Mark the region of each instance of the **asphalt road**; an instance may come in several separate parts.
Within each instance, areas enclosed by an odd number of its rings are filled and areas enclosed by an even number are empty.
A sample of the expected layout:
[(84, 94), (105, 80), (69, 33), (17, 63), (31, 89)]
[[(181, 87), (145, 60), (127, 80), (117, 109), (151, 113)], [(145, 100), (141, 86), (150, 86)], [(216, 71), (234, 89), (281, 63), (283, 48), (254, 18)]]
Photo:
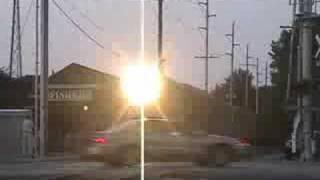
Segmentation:
[[(281, 180), (285, 179), (296, 180), (320, 180), (320, 164), (303, 164), (288, 162), (270, 162), (256, 161), (254, 162), (244, 162), (236, 163), (224, 168), (210, 168), (194, 166), (192, 163), (150, 163), (145, 166), (145, 180), (178, 180), (182, 179), (187, 180), (237, 180), (241, 179), (256, 180)], [(50, 162), (32, 163), (21, 165), (16, 165), (12, 164), (8, 165), (0, 165), (0, 180), (4, 179), (15, 180), (110, 180), (136, 180), (140, 179), (140, 167), (138, 166), (119, 168), (115, 168), (108, 166), (106, 166), (102, 163), (89, 162), (71, 161), (62, 161), (60, 162)]]

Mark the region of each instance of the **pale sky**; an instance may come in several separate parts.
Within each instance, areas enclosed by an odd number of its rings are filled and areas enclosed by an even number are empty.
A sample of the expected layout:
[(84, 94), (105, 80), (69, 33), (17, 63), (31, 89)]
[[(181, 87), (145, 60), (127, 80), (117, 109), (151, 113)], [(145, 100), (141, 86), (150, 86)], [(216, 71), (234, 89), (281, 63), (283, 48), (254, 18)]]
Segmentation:
[[(73, 62), (88, 66), (112, 74), (119, 75), (121, 68), (129, 62), (138, 59), (140, 48), (140, 0), (56, 0), (69, 15), (104, 46), (104, 50), (98, 47), (76, 29), (58, 10), (53, 3), (50, 3), (50, 40), (49, 44), (50, 50), (49, 59), (50, 70), (56, 71)], [(287, 0), (210, 0), (211, 12), (218, 15), (210, 20), (210, 54), (224, 54), (230, 50), (230, 40), (224, 36), (231, 32), (232, 21), (236, 20), (236, 41), (242, 45), (236, 49), (236, 56), (235, 67), (239, 67), (239, 63), (245, 63), (245, 49), (246, 43), (251, 43), (251, 56), (260, 57), (262, 61), (261, 65), (264, 69), (265, 61), (270, 60), (268, 53), (271, 41), (278, 38), (281, 30), (279, 26), (290, 24), (290, 8)], [(200, 0), (165, 0), (164, 7), (164, 47), (168, 61), (165, 66), (166, 73), (178, 81), (191, 84), (198, 87), (204, 88), (204, 61), (193, 59), (194, 56), (204, 55), (204, 32), (198, 31), (198, 26), (203, 26), (205, 9), (197, 4)], [(34, 74), (35, 58), (35, 38), (34, 34), (35, 20), (35, 0), (25, 0), (21, 0), (21, 24), (23, 31), (22, 39), (23, 57), (23, 74)], [(146, 0), (145, 9), (145, 54), (147, 59), (155, 60), (157, 49), (157, 0)], [(9, 65), (9, 54), (12, 7), (12, 0), (0, 0), (0, 67)], [(228, 55), (219, 59), (211, 60), (209, 68), (209, 83), (212, 88), (217, 83), (222, 82), (224, 78), (230, 74), (230, 61)], [(34, 2), (27, 22), (27, 10), (31, 1)], [(112, 56), (112, 52), (120, 53), (121, 57)], [(94, 21), (95, 26), (87, 17)]]

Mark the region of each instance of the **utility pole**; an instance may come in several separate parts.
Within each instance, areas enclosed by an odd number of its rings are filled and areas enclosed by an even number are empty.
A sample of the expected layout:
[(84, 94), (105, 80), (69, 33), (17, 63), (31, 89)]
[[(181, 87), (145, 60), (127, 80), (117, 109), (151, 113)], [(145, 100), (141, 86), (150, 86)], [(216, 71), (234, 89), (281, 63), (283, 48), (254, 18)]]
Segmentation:
[[(9, 72), (9, 76), (12, 77), (13, 77), (13, 73), (15, 73), (16, 73), (16, 77), (18, 78), (22, 76), (22, 55), (21, 50), (22, 52), (21, 43), (21, 35), (20, 16), (20, 0), (13, 0), (13, 10), (12, 23), (11, 36), (10, 55)], [(12, 66), (16, 65), (16, 67), (14, 67)], [(15, 72), (14, 72), (14, 68), (15, 68)]]
[[(311, 71), (312, 67), (312, 44), (313, 40), (312, 35), (311, 22), (307, 20), (303, 22), (302, 35), (302, 81), (308, 83), (306, 84), (310, 84), (312, 81), (312, 75)], [(311, 133), (312, 113), (310, 109), (312, 105), (312, 97), (310, 92), (303, 94), (302, 102), (303, 112), (303, 123), (304, 145), (304, 153), (303, 153), (305, 161), (312, 161), (313, 157), (312, 156), (312, 140)], [(302, 4), (303, 16), (305, 18), (309, 18), (312, 14), (313, 0), (300, 0)]]
[(39, 156), (39, 146), (38, 148), (39, 142), (39, 128), (38, 130), (39, 122), (39, 116), (38, 118), (39, 108), (38, 110), (39, 104), (39, 82), (38, 78), (39, 74), (38, 70), (39, 64), (39, 0), (36, 0), (36, 11), (35, 38), (36, 43), (35, 52), (36, 59), (35, 60), (35, 74), (34, 85), (35, 83), (34, 90), (34, 133), (34, 143), (35, 155), (36, 157)]
[(248, 96), (249, 92), (248, 94), (249, 85), (248, 80), (249, 82), (248, 78), (249, 80), (249, 44), (247, 44), (246, 49), (246, 79), (245, 84), (246, 82), (245, 87), (245, 107), (249, 108), (248, 107)]
[(234, 121), (233, 110), (233, 82), (234, 74), (233, 76), (234, 72), (234, 50), (236, 46), (239, 46), (239, 44), (236, 44), (235, 41), (235, 20), (232, 25), (232, 33), (230, 34), (226, 34), (227, 37), (231, 37), (232, 44), (231, 49), (231, 53), (227, 53), (227, 55), (230, 55), (231, 59), (231, 67), (230, 69), (231, 73), (230, 80), (229, 97), (229, 102), (232, 109), (232, 121)]
[(209, 77), (208, 78), (209, 70), (209, 59), (212, 58), (217, 58), (215, 57), (209, 56), (209, 37), (210, 27), (210, 23), (209, 19), (212, 17), (216, 17), (216, 15), (214, 14), (211, 15), (210, 13), (210, 9), (209, 0), (206, 0), (206, 2), (199, 2), (199, 5), (201, 5), (205, 6), (206, 10), (205, 16), (206, 20), (206, 22), (205, 27), (198, 27), (202, 30), (206, 31), (205, 46), (205, 56), (203, 57), (194, 57), (196, 58), (205, 59), (205, 88), (206, 92), (209, 92), (208, 84), (210, 83), (208, 81)]
[(286, 97), (288, 103), (290, 98), (291, 93), (290, 88), (291, 90), (292, 76), (293, 63), (294, 47), (294, 41), (296, 34), (296, 26), (295, 28), (297, 6), (297, 0), (290, 0), (290, 5), (292, 5), (292, 20), (291, 25), (292, 31), (291, 29), (290, 46), (290, 47), (289, 63), (288, 72), (287, 88)]
[(158, 52), (159, 64), (159, 68), (162, 69), (162, 65), (163, 65), (162, 63), (164, 62), (163, 55), (163, 1), (165, 0), (158, 0)]
[(269, 86), (268, 85), (268, 81), (269, 69), (269, 64), (270, 63), (266, 62), (265, 69), (265, 87)]
[(48, 14), (49, 8), (49, 1), (47, 0), (41, 0), (41, 40), (41, 63), (40, 92), (40, 155), (41, 157), (45, 156), (47, 149), (47, 134), (48, 114), (48, 52), (49, 54), (48, 46), (49, 22), (49, 12)]
[(14, 48), (15, 36), (15, 29), (16, 17), (15, 19), (16, 13), (16, 0), (13, 0), (13, 10), (12, 19), (11, 36), (10, 52), (10, 56), (9, 71), (9, 76), (12, 77), (13, 69)]
[(259, 74), (260, 76), (259, 69), (259, 58), (257, 58), (256, 61), (256, 118), (258, 118), (259, 112)]
[[(256, 64), (251, 63), (250, 65), (250, 63), (246, 63), (245, 65), (248, 66), (256, 67), (256, 95), (255, 99), (256, 103), (256, 118), (258, 118), (259, 112), (259, 82), (260, 84), (259, 77), (260, 73), (259, 68), (259, 58), (256, 58)], [(245, 64), (241, 64), (242, 65), (244, 65)]]
[[(302, 28), (302, 24), (299, 17), (297, 15), (298, 3), (299, 5), (299, 14), (304, 14), (303, 5), (304, 4), (303, 0), (290, 0), (289, 5), (293, 6), (292, 7), (292, 19), (291, 26), (282, 26), (280, 27), (287, 28), (291, 28), (290, 47), (290, 51), (288, 67), (288, 76), (286, 98), (288, 104), (292, 103), (291, 102), (290, 100), (291, 96), (291, 86), (293, 75), (293, 67), (294, 53), (297, 52), (297, 58), (296, 56), (297, 62), (297, 82), (299, 85), (302, 81), (302, 46), (301, 46), (303, 37)], [(297, 97), (297, 109), (296, 114), (293, 120), (293, 130), (291, 134), (292, 145), (291, 148), (292, 153), (296, 153), (296, 150), (298, 144), (301, 150), (302, 145), (302, 141), (298, 137), (299, 131), (300, 133), (299, 128), (303, 118), (302, 115), (302, 94), (298, 92)], [(299, 42), (296, 49), (294, 44), (297, 33), (299, 38), (298, 42)]]
[(18, 51), (18, 62), (17, 60), (18, 65), (17, 69), (18, 69), (17, 75), (18, 77), (22, 77), (22, 57), (21, 40), (21, 32), (20, 15), (20, 0), (17, 0), (17, 5), (16, 3), (17, 7), (17, 31), (18, 31), (17, 35), (18, 43), (17, 41)]
[[(256, 67), (256, 98), (255, 96), (256, 104), (256, 118), (258, 118), (259, 112), (259, 82), (260, 84), (259, 77), (260, 74), (259, 69), (259, 58), (256, 58), (256, 64), (252, 64), (248, 63), (245, 64), (247, 66), (251, 66)], [(244, 65), (244, 64), (240, 64), (243, 65)]]
[(206, 55), (205, 62), (205, 89), (207, 93), (208, 91), (208, 64), (209, 62), (208, 63), (209, 48), (208, 50), (209, 46), (209, 7), (210, 9), (209, 4), (209, 0), (206, 0), (206, 32), (205, 49), (205, 57)]
[(249, 69), (249, 60), (253, 58), (254, 57), (250, 57), (249, 54), (249, 42), (246, 47), (246, 65), (245, 63), (246, 69), (246, 79), (245, 84), (246, 82), (245, 89), (245, 107), (247, 107), (248, 109), (249, 103), (249, 99), (248, 101), (249, 97), (249, 72), (250, 74)]

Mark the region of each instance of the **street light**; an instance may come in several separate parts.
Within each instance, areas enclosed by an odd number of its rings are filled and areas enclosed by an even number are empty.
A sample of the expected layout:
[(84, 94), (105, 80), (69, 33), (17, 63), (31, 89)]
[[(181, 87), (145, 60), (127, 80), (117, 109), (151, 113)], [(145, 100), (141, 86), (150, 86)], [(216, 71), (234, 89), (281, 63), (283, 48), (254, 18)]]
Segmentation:
[(139, 106), (140, 108), (141, 115), (140, 139), (141, 143), (140, 150), (141, 157), (140, 161), (142, 173), (141, 177), (144, 179), (144, 121), (144, 106), (156, 102), (160, 98), (161, 84), (161, 78), (159, 68), (157, 64), (149, 65), (142, 63), (134, 65), (128, 66), (121, 77), (121, 81), (122, 89), (125, 95), (128, 99), (130, 105), (135, 106)]

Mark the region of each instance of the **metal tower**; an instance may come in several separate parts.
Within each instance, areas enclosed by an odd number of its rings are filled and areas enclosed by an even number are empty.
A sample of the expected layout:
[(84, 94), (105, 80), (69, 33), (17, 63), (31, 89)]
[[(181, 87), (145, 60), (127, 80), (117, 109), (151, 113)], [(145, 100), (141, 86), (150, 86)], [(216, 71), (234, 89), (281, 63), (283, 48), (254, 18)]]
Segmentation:
[(20, 16), (20, 0), (13, 0), (13, 11), (12, 20), (11, 39), (10, 54), (9, 73), (10, 77), (16, 77), (18, 78), (22, 76), (22, 62), (21, 35)]

